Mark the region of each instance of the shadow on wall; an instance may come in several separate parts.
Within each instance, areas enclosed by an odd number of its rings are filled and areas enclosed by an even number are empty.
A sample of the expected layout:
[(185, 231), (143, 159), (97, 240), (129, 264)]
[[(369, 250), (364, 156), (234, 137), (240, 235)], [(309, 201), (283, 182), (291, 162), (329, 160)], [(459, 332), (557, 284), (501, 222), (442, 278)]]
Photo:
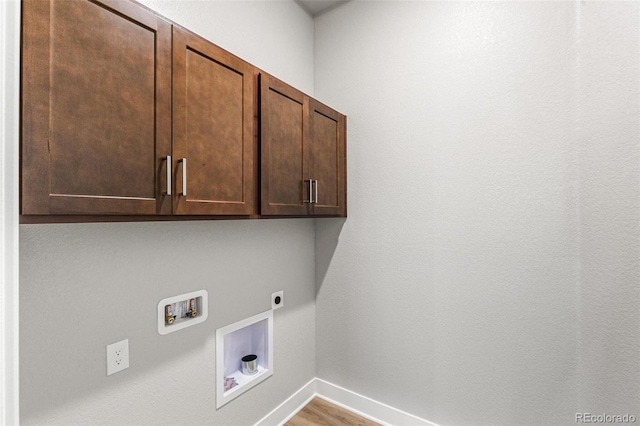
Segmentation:
[(347, 218), (324, 218), (322, 219), (316, 219), (315, 226), (315, 262), (316, 298), (319, 293), (332, 260), (338, 243), (340, 234)]

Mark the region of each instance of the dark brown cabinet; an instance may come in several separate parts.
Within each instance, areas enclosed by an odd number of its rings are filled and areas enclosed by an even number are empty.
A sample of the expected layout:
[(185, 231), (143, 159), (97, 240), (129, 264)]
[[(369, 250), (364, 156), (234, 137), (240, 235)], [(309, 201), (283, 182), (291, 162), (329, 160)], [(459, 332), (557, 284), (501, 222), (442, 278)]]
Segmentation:
[(170, 153), (171, 135), (171, 24), (132, 2), (102, 0), (98, 1), (23, 1), (22, 113), (21, 180), (21, 213), (25, 215), (75, 214), (86, 215), (101, 214), (150, 215), (171, 213), (171, 202), (163, 195), (165, 163), (162, 158)]
[(174, 190), (173, 213), (183, 215), (251, 215), (254, 207), (254, 176), (253, 167), (254, 145), (253, 120), (254, 70), (252, 66), (211, 43), (185, 30), (174, 27), (173, 38), (173, 134)]
[(306, 95), (278, 80), (264, 73), (260, 75), (261, 135), (261, 215), (309, 215), (309, 200), (311, 182), (309, 176), (308, 121), (309, 99)]
[(310, 204), (313, 215), (320, 216), (329, 215), (346, 216), (346, 117), (314, 99), (309, 100), (310, 166), (309, 176), (312, 181), (313, 197), (313, 203)]
[(263, 73), (260, 80), (261, 134), (261, 214), (279, 216), (346, 216), (346, 117), (332, 109), (273, 77)]
[(23, 0), (21, 102), (21, 219), (22, 223), (167, 219), (186, 218), (297, 216), (346, 216), (346, 117), (265, 73), (260, 84), (260, 70), (223, 49), (161, 17), (138, 3), (126, 0)]

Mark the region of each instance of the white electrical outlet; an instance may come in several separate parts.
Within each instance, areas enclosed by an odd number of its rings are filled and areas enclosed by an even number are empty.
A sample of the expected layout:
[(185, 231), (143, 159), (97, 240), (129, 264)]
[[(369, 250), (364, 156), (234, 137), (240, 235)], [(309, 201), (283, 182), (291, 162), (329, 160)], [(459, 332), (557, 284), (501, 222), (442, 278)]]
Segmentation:
[(129, 366), (129, 355), (128, 338), (119, 342), (111, 344), (106, 346), (107, 374), (108, 376), (128, 368)]
[(284, 292), (283, 290), (272, 294), (271, 298), (272, 310), (274, 310), (280, 308), (284, 306)]

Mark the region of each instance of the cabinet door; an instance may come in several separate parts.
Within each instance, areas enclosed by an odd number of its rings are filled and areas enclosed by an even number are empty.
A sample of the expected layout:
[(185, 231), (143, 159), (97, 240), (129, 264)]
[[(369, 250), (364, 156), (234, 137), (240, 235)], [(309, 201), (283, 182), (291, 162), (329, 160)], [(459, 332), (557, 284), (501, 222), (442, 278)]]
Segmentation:
[(308, 118), (309, 98), (299, 91), (272, 77), (261, 73), (260, 89), (261, 100), (261, 215), (307, 215), (309, 211), (309, 153), (306, 145), (308, 140)]
[(253, 158), (254, 154), (253, 114), (254, 103), (254, 75), (252, 66), (211, 43), (187, 31), (174, 27), (173, 52), (173, 103), (174, 203), (174, 214), (201, 215), (248, 215), (253, 213), (254, 187)]
[(24, 0), (23, 5), (22, 109), (21, 182), (21, 213), (27, 215), (66, 214), (171, 214), (170, 200), (164, 196), (166, 167), (163, 157), (170, 153), (171, 25), (133, 2), (108, 0), (92, 1), (46, 1)]
[(346, 216), (346, 147), (345, 143), (346, 129), (346, 120), (345, 116), (311, 98), (310, 103), (310, 114), (309, 118), (311, 162), (310, 175), (313, 180), (313, 215), (327, 215)]

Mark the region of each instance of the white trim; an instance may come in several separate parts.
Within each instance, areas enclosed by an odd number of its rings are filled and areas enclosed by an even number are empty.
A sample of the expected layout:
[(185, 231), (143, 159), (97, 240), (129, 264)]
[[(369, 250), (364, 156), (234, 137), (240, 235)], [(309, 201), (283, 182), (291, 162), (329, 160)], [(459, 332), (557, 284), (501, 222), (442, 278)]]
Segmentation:
[[(164, 335), (204, 322), (208, 317), (208, 292), (204, 289), (184, 294), (163, 299), (158, 303), (157, 310), (157, 320), (158, 332), (160, 335)], [(197, 299), (200, 298), (200, 301), (196, 303), (199, 305), (197, 311), (199, 315), (194, 318), (189, 318), (187, 319), (179, 318), (176, 322), (171, 325), (166, 325), (165, 312), (165, 306), (181, 302), (187, 302), (191, 299)]]
[(397, 425), (408, 426), (438, 426), (437, 424), (361, 395), (318, 378), (314, 378), (254, 425), (257, 426), (282, 426), (307, 405), (313, 398), (317, 397), (325, 400), (361, 416), (385, 426)]
[(384, 425), (423, 426), (438, 426), (437, 424), (364, 396), (320, 379), (316, 379), (316, 390), (318, 397), (326, 400), (364, 417)]
[(255, 426), (278, 426), (282, 425), (288, 421), (311, 401), (312, 399), (316, 397), (315, 387), (316, 379), (314, 378), (268, 414), (263, 418), (257, 422)]
[[(216, 408), (218, 409), (229, 402), (273, 375), (274, 370), (273, 349), (273, 310), (269, 310), (264, 312), (223, 327), (216, 330)], [(225, 336), (232, 334), (244, 328), (253, 326), (263, 321), (267, 321), (267, 337), (266, 348), (263, 348), (262, 355), (256, 351), (259, 359), (258, 373), (253, 376), (246, 376), (238, 371), (232, 375), (237, 381), (237, 386), (225, 392), (224, 388), (225, 376)], [(255, 340), (255, 335), (250, 338)], [(234, 340), (232, 336), (229, 337)]]
[(19, 260), (18, 239), (19, 219), (19, 172), (19, 109), (20, 9), (20, 2), (15, 0), (2, 0), (0, 4), (0, 49), (2, 53), (0, 61), (0, 195), (0, 252), (0, 338), (0, 425), (17, 425), (19, 421), (19, 354), (18, 350), (19, 326), (19, 289), (18, 282)]

